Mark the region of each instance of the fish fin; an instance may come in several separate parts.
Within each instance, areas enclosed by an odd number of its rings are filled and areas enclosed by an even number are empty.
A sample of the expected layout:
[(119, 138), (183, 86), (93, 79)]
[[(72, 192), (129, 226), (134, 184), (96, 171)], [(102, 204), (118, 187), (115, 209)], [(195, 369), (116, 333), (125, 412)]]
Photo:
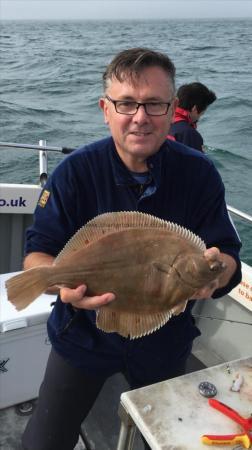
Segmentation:
[(125, 337), (129, 337), (132, 339), (139, 338), (152, 333), (162, 327), (172, 316), (172, 310), (147, 315), (132, 313), (118, 312), (112, 311), (106, 307), (102, 307), (97, 311), (96, 320), (96, 324), (98, 328), (106, 332), (116, 332)]
[(8, 279), (5, 284), (7, 291), (7, 295), (8, 299), (16, 308), (19, 311), (27, 307), (31, 303), (48, 288), (48, 278), (46, 277), (47, 267), (40, 266), (25, 271)]
[(206, 247), (203, 241), (196, 235), (189, 230), (181, 226), (171, 222), (163, 220), (154, 216), (136, 211), (125, 211), (121, 212), (110, 212), (99, 215), (92, 219), (76, 232), (72, 238), (68, 241), (55, 260), (54, 264), (58, 263), (66, 254), (76, 251), (98, 240), (104, 236), (110, 234), (127, 229), (138, 228), (144, 228), (165, 229), (175, 233), (193, 243), (195, 246), (204, 251)]
[(180, 303), (173, 307), (172, 310), (173, 315), (179, 315), (181, 313), (185, 311), (187, 304), (188, 300), (185, 301)]

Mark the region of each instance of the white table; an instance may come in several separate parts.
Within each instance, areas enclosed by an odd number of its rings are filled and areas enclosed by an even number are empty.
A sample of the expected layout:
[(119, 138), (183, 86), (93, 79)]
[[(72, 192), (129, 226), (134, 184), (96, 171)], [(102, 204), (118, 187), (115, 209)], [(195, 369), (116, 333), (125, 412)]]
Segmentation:
[[(243, 431), (235, 422), (210, 406), (207, 399), (200, 394), (198, 388), (199, 383), (203, 381), (209, 381), (217, 387), (217, 394), (215, 398), (236, 410), (244, 417), (249, 417), (252, 413), (252, 356), (219, 365), (128, 392), (122, 393), (120, 402), (119, 413), (122, 421), (117, 450), (129, 450), (133, 448), (134, 432), (137, 427), (148, 443), (152, 450), (199, 450), (233, 448), (235, 446), (207, 446), (201, 443), (200, 437), (204, 434), (235, 434)], [(244, 380), (239, 393), (230, 390), (234, 379), (239, 373)]]

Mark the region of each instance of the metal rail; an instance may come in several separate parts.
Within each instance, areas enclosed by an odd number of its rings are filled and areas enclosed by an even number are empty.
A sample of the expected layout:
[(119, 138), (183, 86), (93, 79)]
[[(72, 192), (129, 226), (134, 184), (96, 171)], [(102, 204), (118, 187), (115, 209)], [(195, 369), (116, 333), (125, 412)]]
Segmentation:
[(246, 220), (251, 223), (252, 223), (252, 216), (237, 209), (229, 205), (227, 205), (227, 207), (228, 211)]
[(50, 146), (46, 146), (46, 141), (43, 141), (45, 144), (40, 145), (26, 144), (15, 143), (7, 142), (0, 142), (0, 147), (11, 148), (29, 149), (33, 150), (59, 152), (64, 154), (68, 154), (75, 150), (75, 148), (64, 147)]
[(39, 150), (39, 170), (40, 168), (39, 177), (40, 183), (43, 188), (47, 180), (48, 174), (48, 152), (57, 152), (65, 154), (68, 154), (75, 150), (74, 148), (65, 147), (49, 146), (47, 145), (45, 140), (40, 140), (39, 145), (27, 144), (16, 143), (6, 142), (0, 142), (0, 148), (14, 148), (35, 150)]

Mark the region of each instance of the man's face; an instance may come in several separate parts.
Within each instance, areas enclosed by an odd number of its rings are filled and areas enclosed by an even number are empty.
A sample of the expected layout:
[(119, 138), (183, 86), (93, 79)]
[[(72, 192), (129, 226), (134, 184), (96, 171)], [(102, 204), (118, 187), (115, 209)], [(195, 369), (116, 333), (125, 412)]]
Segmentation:
[(141, 102), (169, 102), (171, 105), (166, 115), (158, 116), (153, 116), (147, 115), (143, 106), (139, 107), (137, 112), (133, 115), (124, 115), (116, 112), (114, 104), (108, 100), (104, 98), (100, 100), (100, 107), (103, 109), (105, 121), (109, 126), (118, 152), (121, 158), (130, 170), (141, 171), (146, 170), (146, 158), (157, 152), (167, 136), (174, 110), (174, 91), (173, 86), (166, 72), (161, 68), (157, 66), (153, 66), (145, 69), (137, 79), (134, 79), (134, 84), (129, 78), (122, 82), (114, 78), (110, 83), (106, 93), (112, 100), (119, 100)]

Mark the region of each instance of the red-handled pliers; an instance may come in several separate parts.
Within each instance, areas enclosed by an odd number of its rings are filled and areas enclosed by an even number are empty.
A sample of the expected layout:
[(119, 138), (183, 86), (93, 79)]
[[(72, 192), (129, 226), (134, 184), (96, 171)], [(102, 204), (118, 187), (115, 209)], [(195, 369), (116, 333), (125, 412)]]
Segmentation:
[(243, 428), (244, 432), (240, 434), (222, 435), (202, 435), (201, 440), (204, 444), (211, 445), (223, 445), (242, 444), (244, 448), (249, 449), (252, 444), (252, 417), (248, 418), (244, 418), (237, 412), (230, 407), (219, 401), (210, 397), (209, 401), (209, 405), (226, 415)]

